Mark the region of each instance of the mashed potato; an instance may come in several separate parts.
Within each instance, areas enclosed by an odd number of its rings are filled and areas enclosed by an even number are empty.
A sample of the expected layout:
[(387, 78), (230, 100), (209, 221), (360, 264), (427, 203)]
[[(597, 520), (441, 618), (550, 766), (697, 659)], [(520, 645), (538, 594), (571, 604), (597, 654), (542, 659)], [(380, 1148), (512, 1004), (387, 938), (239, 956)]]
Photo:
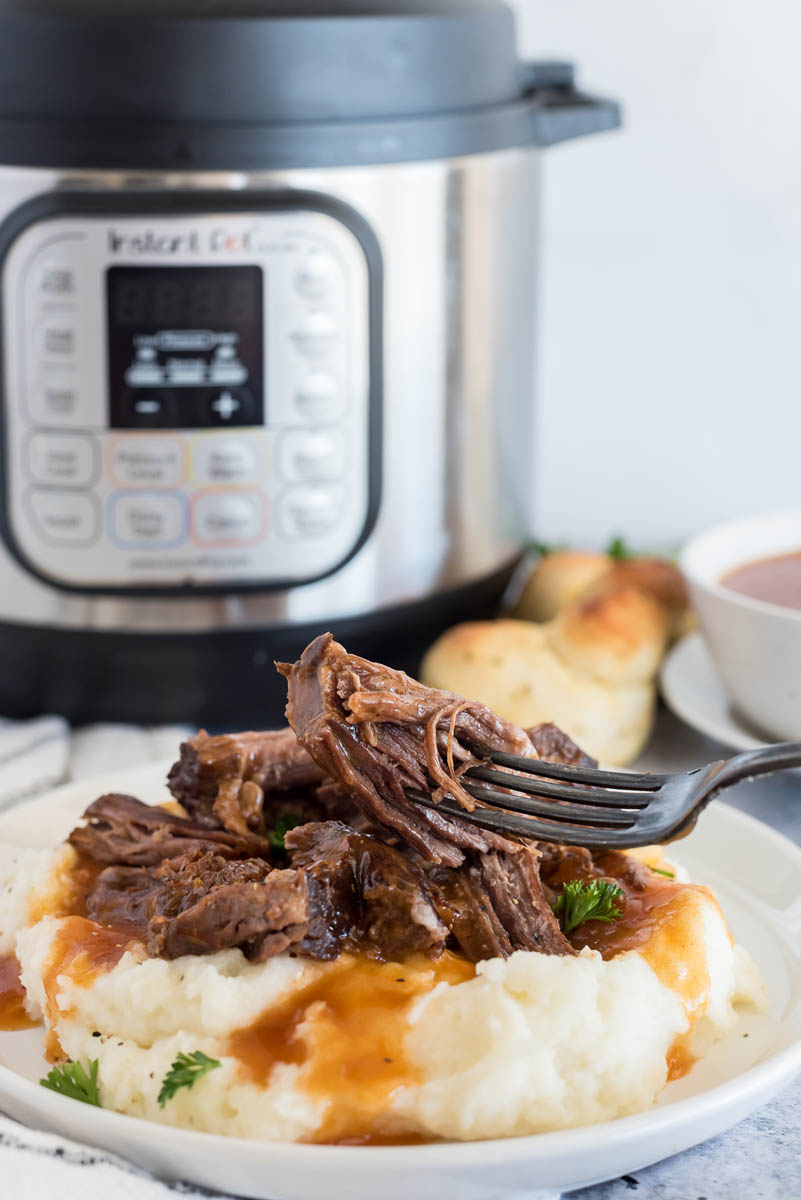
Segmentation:
[[(279, 1061), (259, 1080), (232, 1051), (232, 1037), (299, 993), (305, 996), (361, 968), (356, 961), (325, 963), (280, 956), (260, 965), (248, 962), (238, 949), (174, 960), (148, 959), (140, 947), (125, 952), (111, 969), (94, 972), (49, 969), (65, 921), (50, 916), (27, 924), (63, 864), (63, 853), (20, 852), (8, 867), (0, 892), (0, 948), (17, 952), (31, 1016), (45, 1018), (67, 1056), (82, 1063), (98, 1059), (100, 1098), (105, 1107), (155, 1120), (217, 1133), (273, 1140), (317, 1140), (372, 1124), (392, 1133), (461, 1139), (514, 1136), (604, 1120), (648, 1108), (667, 1081), (671, 1054), (679, 1045), (689, 1064), (736, 1021), (736, 1004), (761, 1002), (761, 983), (747, 954), (733, 945), (715, 900), (701, 889), (688, 891), (686, 903), (638, 949), (607, 960), (588, 948), (575, 958), (523, 952), (479, 964), (474, 978), (459, 977), (432, 963), (370, 966), (366, 1003), (389, 983), (405, 984), (404, 1003), (387, 1011), (384, 1034), (399, 1052), (382, 1060), (389, 1065), (385, 1082), (353, 1080), (334, 1054), (336, 1093), (311, 1086), (322, 1060), (331, 1065), (330, 1028), (343, 1043), (360, 1031), (333, 1020), (324, 1003), (309, 1003), (293, 1036), (304, 1044), (295, 1061)], [(160, 1084), (177, 1054), (200, 1050), (222, 1064), (160, 1106)], [(382, 1015), (364, 1008), (365, 1029)], [(358, 1064), (360, 1045), (351, 1048)]]

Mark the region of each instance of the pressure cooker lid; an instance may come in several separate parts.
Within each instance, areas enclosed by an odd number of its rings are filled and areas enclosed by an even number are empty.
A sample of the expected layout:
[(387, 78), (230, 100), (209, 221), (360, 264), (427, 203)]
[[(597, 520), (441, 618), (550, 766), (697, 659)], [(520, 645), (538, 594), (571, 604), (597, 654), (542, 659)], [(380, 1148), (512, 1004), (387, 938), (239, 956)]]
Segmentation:
[[(539, 140), (531, 128), (531, 101), (536, 90), (570, 92), (570, 68), (539, 79), (518, 60), (513, 12), (497, 0), (205, 0), (0, 0), (0, 162), (34, 165), (115, 167), (270, 168), (398, 161), (484, 151)], [(606, 128), (618, 122), (612, 105), (605, 114)]]

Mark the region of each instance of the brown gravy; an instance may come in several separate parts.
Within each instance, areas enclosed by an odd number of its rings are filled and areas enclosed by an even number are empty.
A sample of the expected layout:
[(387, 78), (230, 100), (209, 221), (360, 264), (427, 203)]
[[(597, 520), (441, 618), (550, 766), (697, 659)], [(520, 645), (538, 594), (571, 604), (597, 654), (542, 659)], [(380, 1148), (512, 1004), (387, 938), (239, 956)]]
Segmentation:
[(404, 1144), (414, 1139), (381, 1126), (381, 1118), (395, 1089), (418, 1081), (417, 1072), (402, 1050), (407, 1014), (413, 1002), (441, 982), (460, 983), (475, 977), (475, 966), (448, 952), (436, 963), (419, 955), (398, 966), (345, 954), (302, 990), (293, 993), (248, 1027), (233, 1033), (226, 1052), (239, 1059), (244, 1073), (257, 1083), (265, 1086), (275, 1065), (287, 1062), (301, 1067), (300, 1084), (310, 1096), (324, 1101), (336, 1097), (314, 1139), (319, 1142), (357, 1144)]
[(629, 892), (618, 903), (622, 915), (611, 923), (590, 920), (580, 926), (569, 935), (570, 942), (578, 949), (588, 946), (599, 953), (606, 960), (626, 951), (638, 949), (651, 939), (656, 929), (664, 924), (683, 902), (684, 886), (663, 879), (643, 892)]
[(15, 954), (0, 956), (0, 1031), (16, 1031), (33, 1027), (37, 1022), (32, 1021), (28, 1016), (24, 1006), (25, 992), (20, 979), (20, 966)]
[(790, 608), (801, 609), (801, 550), (749, 562), (728, 572), (721, 577), (720, 582), (723, 586), (752, 598)]
[[(131, 945), (130, 936), (99, 925), (82, 916), (73, 915), (65, 918), (54, 938), (50, 956), (42, 975), (51, 1026), (55, 1025), (55, 1008), (59, 977), (66, 975), (79, 987), (87, 987), (101, 974), (112, 969)], [(64, 1057), (55, 1032), (53, 1027), (46, 1040), (46, 1056), (52, 1062)]]
[[(274, 1066), (292, 1064), (300, 1069), (298, 1083), (309, 1096), (324, 1102), (336, 1096), (314, 1138), (317, 1142), (351, 1145), (408, 1145), (432, 1140), (392, 1128), (384, 1114), (395, 1089), (418, 1082), (418, 1072), (403, 1053), (403, 1041), (408, 1013), (414, 1001), (442, 982), (454, 984), (474, 978), (476, 966), (449, 952), (436, 962), (418, 955), (401, 966), (346, 954), (247, 1028), (232, 1033), (225, 1052), (239, 1060), (241, 1072), (258, 1084), (266, 1085)], [(691, 945), (692, 893), (706, 890), (654, 875), (653, 884), (638, 892), (624, 886), (621, 918), (610, 924), (590, 920), (569, 936), (576, 949), (588, 946), (607, 958), (638, 948), (662, 980), (683, 996), (688, 1017), (706, 992), (704, 954)], [(38, 920), (46, 913), (64, 918), (43, 976), (48, 1005), (54, 1005), (59, 975), (68, 975), (79, 986), (89, 986), (98, 975), (113, 968), (132, 943), (131, 932), (100, 926), (86, 917), (85, 897), (102, 867), (76, 856), (31, 919)], [(17, 960), (0, 957), (0, 1029), (22, 1029), (33, 1024), (25, 1013)], [(668, 1053), (668, 1079), (676, 1079), (688, 1072), (694, 1063), (680, 1037)], [(56, 1037), (50, 1034), (46, 1051), (51, 1061), (63, 1057)], [(565, 880), (576, 878), (575, 869), (565, 871)]]
[(29, 924), (35, 924), (46, 916), (60, 918), (74, 915), (87, 916), (86, 899), (95, 886), (99, 875), (103, 869), (103, 865), (83, 856), (71, 849), (69, 858), (57, 873), (50, 891), (42, 895), (29, 914)]

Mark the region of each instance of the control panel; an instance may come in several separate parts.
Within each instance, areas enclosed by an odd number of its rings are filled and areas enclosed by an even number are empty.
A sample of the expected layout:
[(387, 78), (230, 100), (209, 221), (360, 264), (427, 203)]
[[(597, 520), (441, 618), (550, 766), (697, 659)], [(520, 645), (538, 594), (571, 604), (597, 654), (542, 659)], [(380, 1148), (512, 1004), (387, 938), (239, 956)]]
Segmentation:
[(289, 585), (322, 577), (347, 559), (365, 534), (375, 498), (375, 392), (371, 369), (371, 263), (362, 239), (345, 221), (325, 210), (268, 208), (264, 211), (194, 212), (188, 214), (64, 212), (33, 220), (10, 240), (2, 266), (3, 329), (5, 536), (22, 562), (39, 575), (69, 588), (113, 591)]

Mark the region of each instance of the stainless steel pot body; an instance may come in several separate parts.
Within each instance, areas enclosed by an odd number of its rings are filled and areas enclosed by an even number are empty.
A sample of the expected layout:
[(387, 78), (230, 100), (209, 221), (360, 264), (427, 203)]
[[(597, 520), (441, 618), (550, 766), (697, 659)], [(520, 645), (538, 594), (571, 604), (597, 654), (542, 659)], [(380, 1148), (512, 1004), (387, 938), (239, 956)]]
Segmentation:
[[(130, 209), (139, 193), (163, 193), (173, 206), (201, 192), (230, 192), (245, 206), (249, 193), (315, 194), (344, 204), (361, 215), (377, 240), (383, 262), (381, 371), (382, 377), (381, 485), (374, 523), (360, 549), (339, 569), (312, 583), (253, 591), (234, 583), (212, 594), (100, 594), (67, 590), (35, 576), (0, 543), (0, 624), (155, 635), (306, 626), (373, 614), (460, 589), (501, 572), (519, 556), (527, 536), (531, 494), (532, 424), (534, 401), (534, 337), (538, 263), (539, 152), (523, 148), (442, 161), (250, 174), (68, 172), (0, 168), (0, 218), (37, 196), (74, 193), (125, 196)], [(13, 363), (4, 355), (4, 393), (14, 396)]]

